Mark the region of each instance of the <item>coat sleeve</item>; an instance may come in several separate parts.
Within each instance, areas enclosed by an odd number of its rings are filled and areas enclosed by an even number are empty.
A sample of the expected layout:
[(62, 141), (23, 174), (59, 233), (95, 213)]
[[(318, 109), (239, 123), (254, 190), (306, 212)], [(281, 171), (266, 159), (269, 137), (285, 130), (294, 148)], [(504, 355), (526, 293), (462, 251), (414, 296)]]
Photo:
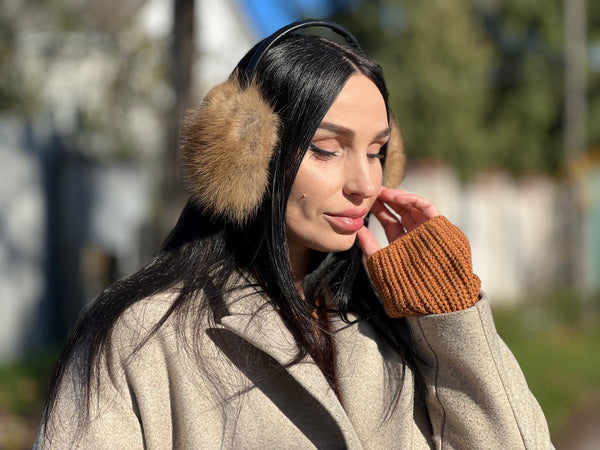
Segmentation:
[(407, 321), (412, 331), (417, 353), (421, 360), (417, 362), (425, 390), (425, 399), (434, 433), (434, 440), (437, 448), (524, 448), (539, 449), (552, 448), (546, 420), (539, 405), (529, 389), (522, 372), (513, 355), (496, 332), (487, 298), (483, 292), (480, 301), (471, 307), (460, 311), (443, 314), (407, 317)]

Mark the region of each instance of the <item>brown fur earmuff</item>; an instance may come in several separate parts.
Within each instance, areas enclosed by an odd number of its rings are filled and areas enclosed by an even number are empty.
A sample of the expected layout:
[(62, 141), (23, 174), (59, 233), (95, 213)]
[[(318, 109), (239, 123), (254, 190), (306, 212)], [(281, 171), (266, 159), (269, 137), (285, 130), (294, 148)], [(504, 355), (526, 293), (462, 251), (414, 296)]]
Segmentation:
[(391, 113), (389, 120), (390, 130), (390, 137), (387, 144), (386, 156), (383, 177), (383, 185), (389, 188), (397, 188), (403, 179), (405, 168), (406, 158), (404, 148), (402, 133), (395, 119)]
[(227, 81), (211, 89), (198, 107), (188, 109), (182, 118), (180, 156), (182, 181), (191, 199), (215, 217), (220, 217), (241, 225), (255, 213), (266, 191), (269, 180), (269, 164), (278, 140), (279, 119), (272, 109), (263, 99), (255, 82), (246, 87), (240, 86), (237, 75), (233, 74)]

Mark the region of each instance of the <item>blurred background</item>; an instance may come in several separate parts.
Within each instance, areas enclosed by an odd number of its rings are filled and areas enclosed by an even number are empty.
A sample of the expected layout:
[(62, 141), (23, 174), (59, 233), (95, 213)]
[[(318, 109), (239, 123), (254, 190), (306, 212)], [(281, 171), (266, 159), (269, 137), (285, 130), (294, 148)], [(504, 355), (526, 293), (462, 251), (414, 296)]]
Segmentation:
[(184, 201), (177, 175), (178, 120), (185, 107), (198, 102), (209, 88), (224, 80), (239, 59), (256, 41), (289, 22), (306, 17), (330, 18), (346, 26), (385, 69), (392, 107), (404, 134), (409, 161), (403, 188), (426, 195), (467, 234), (473, 249), (474, 266), (493, 302), (498, 330), (514, 352), (549, 421), (557, 448), (600, 448), (600, 2), (580, 0), (294, 0), (45, 0), (2, 0), (0, 14), (0, 449), (31, 448), (40, 417), (49, 373), (58, 352), (82, 307), (113, 281), (137, 270), (156, 250), (177, 217)]

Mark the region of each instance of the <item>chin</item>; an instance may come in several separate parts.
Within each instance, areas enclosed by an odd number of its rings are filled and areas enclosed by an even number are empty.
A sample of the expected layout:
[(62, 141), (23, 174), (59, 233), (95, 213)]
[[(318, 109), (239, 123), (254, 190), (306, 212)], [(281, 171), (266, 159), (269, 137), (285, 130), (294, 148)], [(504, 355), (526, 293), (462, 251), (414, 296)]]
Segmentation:
[(344, 236), (337, 235), (331, 238), (324, 241), (320, 248), (313, 248), (316, 250), (327, 253), (336, 252), (343, 252), (349, 250), (354, 244), (356, 240), (356, 233), (349, 235), (342, 235)]

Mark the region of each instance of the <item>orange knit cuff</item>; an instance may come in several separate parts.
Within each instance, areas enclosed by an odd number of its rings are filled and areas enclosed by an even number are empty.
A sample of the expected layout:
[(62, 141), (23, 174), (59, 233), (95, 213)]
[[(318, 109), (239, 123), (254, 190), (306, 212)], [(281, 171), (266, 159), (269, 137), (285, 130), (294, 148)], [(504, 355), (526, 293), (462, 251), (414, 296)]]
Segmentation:
[(470, 247), (466, 236), (443, 216), (437, 216), (370, 256), (367, 260), (368, 272), (383, 302), (387, 314), (394, 318), (408, 316), (436, 314), (458, 311), (474, 305), (479, 297), (481, 282), (472, 270)]

